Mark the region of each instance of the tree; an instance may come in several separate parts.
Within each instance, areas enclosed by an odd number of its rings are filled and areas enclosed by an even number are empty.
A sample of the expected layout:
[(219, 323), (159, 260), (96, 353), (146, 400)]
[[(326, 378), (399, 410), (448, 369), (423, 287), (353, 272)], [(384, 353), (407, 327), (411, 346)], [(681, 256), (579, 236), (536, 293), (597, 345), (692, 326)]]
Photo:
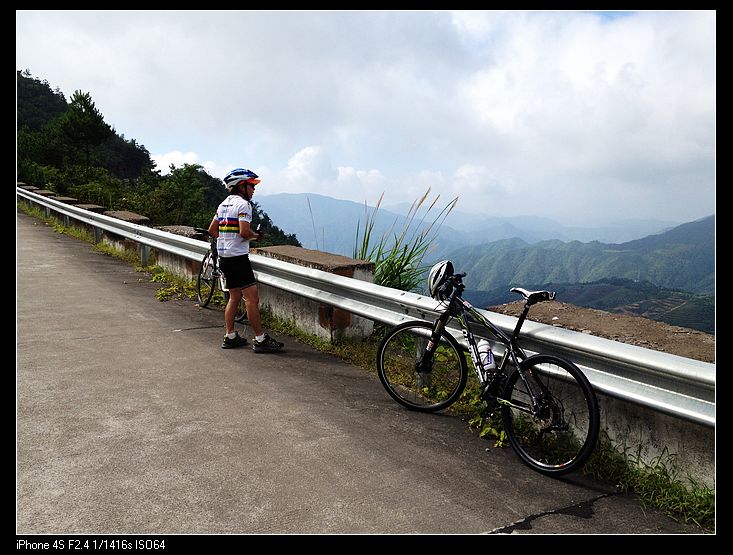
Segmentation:
[(91, 163), (91, 148), (100, 145), (114, 134), (110, 126), (104, 122), (103, 117), (96, 107), (89, 93), (83, 93), (78, 89), (72, 97), (69, 109), (60, 118), (59, 124), (64, 137), (68, 144), (83, 151), (85, 163), (88, 167)]
[(65, 112), (68, 107), (65, 97), (60, 91), (53, 92), (48, 84), (32, 77), (29, 71), (17, 71), (17, 109), (16, 114), (18, 131), (26, 127), (31, 131), (39, 131), (51, 121)]
[(114, 133), (96, 148), (96, 163), (104, 167), (114, 175), (120, 178), (134, 181), (144, 174), (154, 170), (155, 164), (151, 159), (148, 151), (143, 145), (139, 145), (134, 139), (126, 140), (124, 136)]

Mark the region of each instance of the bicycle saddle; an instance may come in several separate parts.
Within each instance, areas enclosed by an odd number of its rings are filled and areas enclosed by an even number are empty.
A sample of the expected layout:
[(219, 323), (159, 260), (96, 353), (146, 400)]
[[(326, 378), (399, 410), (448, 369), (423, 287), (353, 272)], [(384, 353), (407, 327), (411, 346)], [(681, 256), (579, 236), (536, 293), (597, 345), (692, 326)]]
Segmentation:
[(555, 299), (556, 292), (552, 291), (554, 292), (544, 290), (534, 291), (529, 291), (522, 288), (516, 287), (511, 289), (511, 292), (515, 292), (521, 294), (524, 298), (529, 306), (541, 302)]

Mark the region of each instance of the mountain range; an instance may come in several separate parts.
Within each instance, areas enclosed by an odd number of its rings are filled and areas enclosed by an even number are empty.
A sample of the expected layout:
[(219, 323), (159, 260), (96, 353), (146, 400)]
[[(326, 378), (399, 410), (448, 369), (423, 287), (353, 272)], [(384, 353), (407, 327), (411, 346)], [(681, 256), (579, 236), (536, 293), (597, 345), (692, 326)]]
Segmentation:
[[(646, 317), (713, 333), (715, 328), (715, 215), (678, 225), (662, 221), (628, 221), (597, 228), (582, 228), (566, 226), (547, 218), (478, 216), (453, 211), (440, 226), (423, 261), (426, 269), (440, 259), (451, 259), (457, 271), (466, 272), (466, 298), (477, 306), (488, 306), (516, 300), (508, 291), (513, 286), (532, 288), (553, 288), (562, 301), (594, 308), (638, 314)], [(277, 224), (289, 233), (295, 233), (303, 247), (352, 256), (358, 227), (363, 230), (367, 212), (374, 225), (371, 235), (377, 239), (385, 233), (392, 235), (400, 232), (409, 222), (405, 213), (410, 207), (398, 206), (388, 210), (314, 194), (277, 194), (258, 197), (257, 202)], [(412, 227), (427, 226), (438, 216), (439, 207), (432, 212), (415, 216)]]
[(665, 232), (618, 244), (609, 244), (596, 241), (589, 242), (552, 240), (531, 244), (517, 238), (504, 240), (462, 248), (451, 253), (450, 258), (456, 268), (475, 278), (470, 281), (472, 289), (489, 290), (501, 284), (512, 285), (558, 283), (588, 283), (604, 278), (624, 278), (640, 282), (644, 281), (669, 289), (677, 289), (700, 294), (713, 294), (715, 284), (715, 220), (713, 215), (696, 221), (683, 224)]
[[(549, 218), (526, 216), (507, 217), (470, 213), (453, 210), (445, 218), (433, 243), (429, 259), (440, 259), (465, 246), (482, 244), (500, 240), (517, 238), (531, 244), (546, 240), (616, 243), (637, 239), (672, 228), (680, 223), (660, 220), (620, 220), (614, 223), (591, 228), (564, 225)], [(255, 200), (277, 225), (297, 236), (303, 247), (351, 256), (353, 252), (358, 222), (363, 226), (366, 214), (372, 215), (374, 208), (363, 204), (311, 193), (280, 193), (269, 195), (259, 194)], [(379, 238), (385, 233), (397, 233), (407, 224), (410, 205), (403, 204), (376, 209), (372, 236)], [(422, 218), (425, 225), (429, 225), (437, 216), (444, 205), (434, 207), (430, 212), (418, 211), (414, 224)]]

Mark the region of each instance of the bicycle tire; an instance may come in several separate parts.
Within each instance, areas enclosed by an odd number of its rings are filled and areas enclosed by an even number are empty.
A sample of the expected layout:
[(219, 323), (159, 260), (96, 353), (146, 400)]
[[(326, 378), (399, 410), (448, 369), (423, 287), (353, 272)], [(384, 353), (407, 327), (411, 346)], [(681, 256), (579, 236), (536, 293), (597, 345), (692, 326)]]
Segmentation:
[(595, 447), (599, 435), (600, 417), (598, 402), (590, 382), (578, 367), (570, 361), (551, 355), (539, 355), (529, 357), (520, 363), (520, 368), (532, 385), (542, 382), (541, 405), (540, 413), (536, 415), (518, 409), (517, 406), (528, 407), (529, 397), (525, 385), (516, 369), (508, 378), (499, 401), (504, 424), (510, 443), (523, 462), (536, 471), (549, 476), (560, 476), (578, 469), (585, 463)]
[(434, 412), (447, 408), (457, 400), (465, 388), (468, 374), (468, 367), (463, 350), (453, 336), (444, 330), (441, 335), (441, 341), (433, 356), (430, 373), (416, 373), (416, 366), (421, 358), (432, 332), (433, 324), (423, 321), (409, 321), (396, 326), (387, 332), (377, 349), (377, 368), (380, 381), (390, 396), (396, 401), (409, 409), (424, 412)]
[(199, 304), (202, 308), (208, 306), (214, 294), (217, 284), (218, 279), (215, 275), (215, 264), (212, 253), (208, 252), (202, 260), (197, 282), (197, 293)]
[[(241, 296), (237, 307), (237, 311), (235, 315), (235, 321), (238, 323), (243, 323), (247, 321), (246, 303), (244, 298), (245, 297)], [(224, 298), (224, 302), (225, 310), (229, 300), (229, 294), (228, 290), (223, 291)]]
[(235, 317), (235, 321), (238, 323), (243, 323), (248, 322), (246, 304), (243, 295), (240, 299)]

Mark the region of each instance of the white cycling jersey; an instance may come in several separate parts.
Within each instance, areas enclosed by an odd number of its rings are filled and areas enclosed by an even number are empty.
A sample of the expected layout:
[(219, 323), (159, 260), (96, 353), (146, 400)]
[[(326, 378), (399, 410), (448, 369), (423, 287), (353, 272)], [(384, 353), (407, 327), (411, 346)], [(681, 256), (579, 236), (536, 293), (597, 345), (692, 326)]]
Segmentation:
[(226, 257), (231, 257), (249, 254), (249, 240), (244, 239), (239, 232), (239, 221), (246, 221), (251, 223), (252, 219), (252, 208), (251, 203), (238, 195), (229, 195), (219, 206), (216, 213), (219, 227), (219, 235), (217, 239), (217, 248), (219, 256)]

